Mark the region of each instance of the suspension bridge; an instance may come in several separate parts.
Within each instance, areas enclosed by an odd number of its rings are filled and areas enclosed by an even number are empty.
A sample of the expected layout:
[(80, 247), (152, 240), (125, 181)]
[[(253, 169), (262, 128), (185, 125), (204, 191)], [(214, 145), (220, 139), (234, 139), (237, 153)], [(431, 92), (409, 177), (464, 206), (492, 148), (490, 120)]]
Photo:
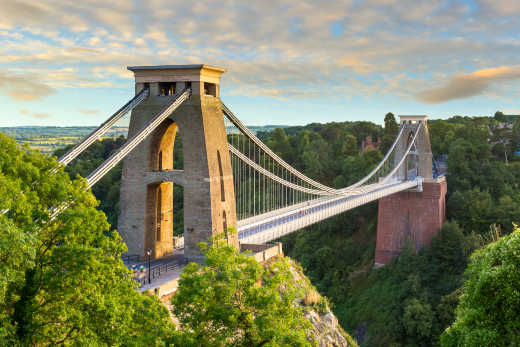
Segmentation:
[[(114, 167), (123, 161), (119, 221), (118, 229), (132, 254), (142, 257), (149, 250), (155, 260), (173, 254), (173, 184), (183, 185), (184, 191), (184, 257), (189, 260), (201, 260), (197, 244), (223, 233), (227, 243), (236, 247), (246, 244), (263, 244), (313, 224), (375, 200), (380, 200), (376, 263), (386, 264), (398, 253), (405, 237), (413, 237), (418, 247), (428, 242), (444, 220), (445, 179), (432, 176), (432, 158), (426, 116), (401, 116), (399, 131), (392, 145), (379, 164), (361, 180), (347, 187), (335, 188), (317, 182), (287, 163), (257, 138), (219, 98), (220, 76), (226, 70), (206, 65), (130, 66), (135, 75), (136, 95), (95, 130), (58, 160), (66, 166), (98, 139), (126, 114), (132, 112), (127, 142), (90, 174), (86, 177), (89, 189)], [(182, 132), (184, 170), (175, 170), (173, 160), (174, 143), (177, 132)], [(52, 210), (52, 219), (71, 204), (70, 203)], [(230, 227), (234, 227), (239, 233), (229, 233)]]

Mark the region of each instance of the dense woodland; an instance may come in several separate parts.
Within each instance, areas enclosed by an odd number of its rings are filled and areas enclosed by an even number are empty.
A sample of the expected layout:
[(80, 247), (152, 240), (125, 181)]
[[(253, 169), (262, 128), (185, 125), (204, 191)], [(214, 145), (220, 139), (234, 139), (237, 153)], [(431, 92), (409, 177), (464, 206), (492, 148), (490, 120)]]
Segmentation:
[[(476, 249), (496, 238), (496, 233), (507, 234), (513, 230), (513, 222), (520, 222), (520, 160), (511, 158), (520, 141), (520, 119), (515, 122), (513, 129), (498, 130), (499, 121), (494, 118), (453, 117), (447, 120), (428, 121), (434, 158), (446, 153), (448, 170), (447, 222), (431, 246), (417, 253), (409, 246), (395, 263), (382, 269), (373, 270), (377, 217), (377, 203), (366, 205), (286, 237), (282, 240), (287, 254), (300, 262), (313, 283), (335, 306), (335, 312), (346, 330), (354, 334), (362, 346), (397, 345), (437, 345), (439, 336), (454, 319), (454, 310), (458, 303), (464, 273), (470, 254)], [(326, 180), (338, 187), (354, 182), (365, 174), (383, 156), (381, 151), (354, 152), (367, 134), (383, 137), (383, 152), (398, 131), (392, 117), (387, 115), (384, 129), (365, 123), (341, 123), (321, 125), (315, 124), (301, 128), (291, 128), (262, 135), (265, 141), (291, 163), (318, 180)], [(341, 148), (349, 137), (354, 149)], [(506, 164), (504, 150), (509, 159)]]
[[(440, 336), (447, 327), (464, 315), (463, 310), (454, 310), (460, 302), (468, 304), (469, 300), (460, 294), (465, 292), (463, 282), (471, 273), (471, 269), (464, 273), (474, 251), (512, 232), (514, 222), (520, 223), (520, 158), (514, 154), (520, 144), (520, 119), (503, 119), (498, 112), (494, 117), (480, 117), (476, 118), (456, 116), (446, 120), (430, 120), (428, 124), (434, 157), (446, 154), (448, 170), (447, 222), (430, 246), (417, 252), (408, 246), (394, 263), (381, 269), (373, 269), (377, 219), (377, 203), (368, 204), (295, 233), (282, 239), (286, 254), (300, 262), (306, 274), (322, 294), (328, 297), (343, 327), (354, 336), (362, 346), (398, 345), (438, 345)], [(310, 125), (257, 133), (259, 137), (272, 149), (289, 163), (317, 181), (337, 187), (341, 187), (357, 181), (379, 162), (397, 134), (398, 126), (392, 114), (386, 114), (384, 127), (368, 122), (347, 122)], [(92, 189), (114, 230), (117, 224), (117, 211), (121, 167), (117, 167)], [(99, 141), (66, 169), (71, 176), (86, 175), (112, 153), (125, 139)], [(182, 190), (176, 190), (174, 195), (175, 231), (182, 234)], [(367, 136), (382, 140), (380, 149), (360, 151), (362, 143)], [(443, 335), (443, 345), (457, 345), (457, 329), (453, 327), (451, 335)], [(176, 168), (182, 168), (182, 143), (176, 140), (175, 160)], [(473, 270), (474, 277), (479, 273)]]
[[(312, 306), (295, 305), (295, 300), (317, 292), (310, 284), (304, 288), (293, 279), (291, 266), (287, 259), (278, 259), (265, 266), (260, 265), (256, 260), (217, 240), (208, 245), (201, 244), (201, 250), (206, 255), (204, 264), (191, 263), (186, 266), (181, 276), (177, 293), (173, 299), (176, 320), (174, 324), (169, 312), (156, 296), (136, 292), (138, 285), (120, 258), (127, 249), (116, 231), (110, 230), (105, 215), (96, 208), (97, 202), (91, 192), (85, 190), (86, 181), (82, 179), (71, 180), (57, 161), (20, 145), (0, 132), (0, 248), (0, 346), (259, 346), (316, 346), (317, 335), (305, 314)], [(320, 309), (328, 308), (325, 298), (308, 303)], [(57, 206), (67, 206), (55, 219), (50, 216)], [(345, 334), (350, 347), (357, 345)]]

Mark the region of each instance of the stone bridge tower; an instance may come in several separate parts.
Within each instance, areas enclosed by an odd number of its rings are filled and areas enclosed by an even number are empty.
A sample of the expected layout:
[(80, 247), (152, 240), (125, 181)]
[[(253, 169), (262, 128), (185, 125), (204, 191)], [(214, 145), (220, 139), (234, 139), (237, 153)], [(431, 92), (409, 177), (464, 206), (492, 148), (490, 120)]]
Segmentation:
[(445, 198), (447, 190), (447, 185), (445, 177), (433, 178), (432, 171), (432, 154), (426, 116), (400, 116), (401, 125), (405, 127), (404, 132), (396, 146), (395, 159), (396, 165), (403, 156), (421, 121), (423, 125), (418, 132), (415, 144), (410, 154), (397, 173), (398, 179), (414, 179), (416, 174), (422, 181), (422, 186), (418, 189), (400, 192), (383, 198), (379, 200), (377, 238), (375, 260), (375, 265), (379, 266), (389, 264), (393, 258), (399, 255), (404, 244), (407, 240), (411, 240), (417, 250), (430, 243), (445, 220), (446, 215), (445, 208)]
[[(160, 258), (173, 253), (173, 184), (182, 185), (184, 190), (184, 255), (188, 260), (202, 260), (197, 244), (202, 241), (207, 242), (215, 234), (225, 233), (228, 244), (238, 247), (238, 235), (228, 235), (227, 228), (236, 225), (236, 212), (232, 171), (224, 122), (219, 94), (220, 75), (226, 70), (206, 65), (129, 66), (134, 73), (136, 94), (144, 88), (150, 88), (150, 96), (132, 111), (128, 136), (135, 134), (151, 119), (174, 100), (186, 88), (191, 88), (192, 96), (187, 100), (124, 160), (120, 194), (118, 229), (129, 249), (128, 253), (143, 256), (147, 249), (152, 249), (152, 259)], [(181, 135), (183, 150), (183, 170), (174, 170), (174, 142), (178, 131)]]

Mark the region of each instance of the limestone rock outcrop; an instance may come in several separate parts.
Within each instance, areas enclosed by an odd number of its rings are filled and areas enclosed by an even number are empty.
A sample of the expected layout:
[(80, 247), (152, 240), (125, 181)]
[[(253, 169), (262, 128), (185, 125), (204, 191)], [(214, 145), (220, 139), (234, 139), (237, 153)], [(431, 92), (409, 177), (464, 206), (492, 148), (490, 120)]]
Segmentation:
[(305, 313), (305, 317), (311, 322), (313, 329), (311, 338), (313, 338), (319, 347), (329, 347), (350, 346), (348, 347), (358, 346), (354, 339), (343, 330), (336, 317), (330, 309), (330, 306), (326, 298), (322, 297), (316, 290), (307, 277), (303, 273), (301, 266), (293, 260), (286, 257), (291, 267), (291, 272), (295, 281), (303, 290), (303, 297), (297, 300), (297, 304), (303, 307)]

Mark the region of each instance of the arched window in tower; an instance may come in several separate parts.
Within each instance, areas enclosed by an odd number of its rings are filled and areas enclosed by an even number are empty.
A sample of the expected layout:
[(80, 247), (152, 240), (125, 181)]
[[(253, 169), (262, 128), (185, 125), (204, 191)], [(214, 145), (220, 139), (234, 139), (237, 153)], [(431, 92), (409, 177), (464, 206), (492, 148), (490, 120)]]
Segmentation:
[(163, 167), (163, 156), (162, 151), (159, 151), (158, 156), (158, 170), (161, 171), (162, 171)]
[(217, 155), (219, 171), (220, 182), (221, 192), (221, 201), (225, 201), (224, 180), (223, 182), (223, 172), (221, 158), (220, 152), (217, 149)]
[[(416, 143), (414, 142), (411, 147), (408, 155), (405, 159), (404, 166), (405, 170), (405, 179), (407, 180), (414, 179), (418, 176), (417, 158), (418, 160)], [(412, 130), (409, 134), (406, 148), (408, 148), (412, 142), (415, 134)]]
[(228, 238), (227, 221), (227, 216), (225, 211), (223, 211), (223, 230), (226, 240), (226, 241), (229, 245)]
[(157, 190), (156, 212), (156, 239), (157, 241), (161, 241), (161, 237), (162, 207), (162, 190), (160, 186), (159, 186)]

